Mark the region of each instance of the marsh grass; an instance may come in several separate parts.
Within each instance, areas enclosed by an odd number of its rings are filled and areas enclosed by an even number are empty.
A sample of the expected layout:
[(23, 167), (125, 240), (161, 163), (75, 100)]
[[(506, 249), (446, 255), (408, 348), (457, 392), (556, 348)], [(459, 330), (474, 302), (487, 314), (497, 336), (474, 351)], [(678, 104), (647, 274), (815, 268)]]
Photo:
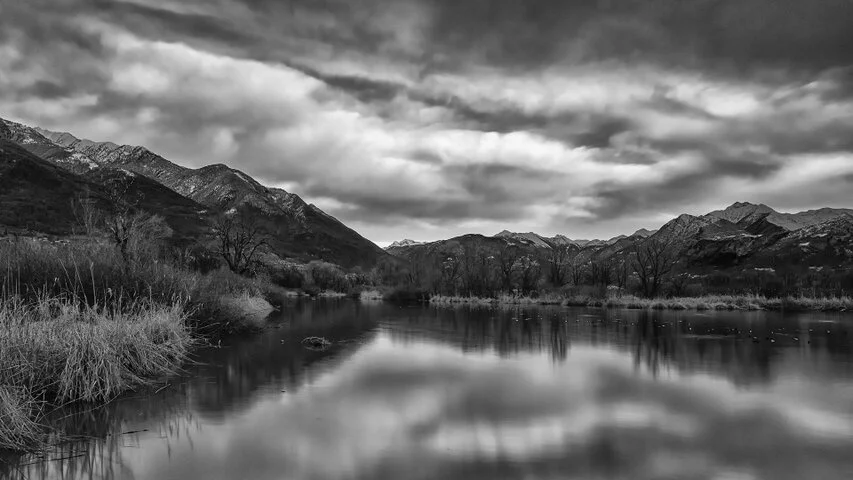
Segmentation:
[(192, 340), (185, 323), (184, 304), (178, 303), (167, 306), (154, 303), (140, 302), (131, 306), (114, 305), (94, 307), (72, 299), (44, 296), (35, 302), (29, 302), (18, 296), (10, 296), (0, 300), (0, 385), (5, 393), (0, 406), (0, 415), (13, 420), (0, 426), (0, 448), (13, 449), (38, 443), (40, 429), (32, 427), (39, 417), (35, 404), (56, 405), (73, 402), (106, 402), (125, 391), (146, 383), (147, 379), (172, 374), (185, 359)]
[(39, 447), (44, 430), (35, 419), (39, 417), (41, 413), (39, 405), (25, 389), (18, 387), (0, 385), (0, 449), (23, 451)]
[[(0, 243), (0, 296), (7, 296), (12, 292), (30, 301), (46, 296), (56, 298), (72, 299), (91, 306), (127, 306), (143, 298), (150, 304), (171, 305), (177, 303), (186, 304), (188, 316), (187, 324), (195, 333), (211, 339), (246, 330), (256, 330), (258, 323), (251, 313), (257, 312), (256, 307), (235, 317), (230, 316), (235, 313), (233, 297), (252, 296), (263, 300), (279, 308), (292, 296), (287, 290), (274, 284), (266, 278), (246, 278), (223, 268), (205, 274), (180, 267), (160, 258), (151, 258), (128, 267), (113, 247), (93, 239), (82, 239), (62, 246), (29, 240)], [(240, 318), (249, 319), (249, 324), (241, 325)]]
[(667, 310), (695, 310), (699, 311), (718, 310), (779, 310), (802, 311), (844, 311), (853, 310), (853, 297), (834, 297), (816, 298), (798, 297), (770, 298), (758, 295), (713, 295), (697, 297), (681, 297), (649, 299), (626, 295), (601, 298), (578, 296), (568, 297), (563, 305), (615, 308)]
[(219, 315), (227, 323), (221, 326), (221, 330), (234, 333), (263, 330), (267, 317), (273, 312), (274, 308), (265, 298), (244, 291), (240, 294), (231, 294), (223, 296), (218, 299), (217, 306), (220, 310)]
[(68, 244), (53, 244), (24, 239), (13, 242), (0, 242), (0, 419), (0, 449), (26, 450), (36, 447), (46, 430), (40, 424), (43, 410), (74, 402), (106, 402), (120, 394), (144, 384), (150, 379), (172, 374), (185, 361), (190, 347), (198, 336), (214, 337), (242, 331), (259, 329), (272, 308), (267, 298), (275, 299), (281, 293), (265, 279), (248, 279), (224, 270), (203, 274), (184, 269), (157, 258), (131, 265), (125, 265), (113, 247), (94, 240), (82, 240)]
[(428, 303), (436, 305), (468, 305), (479, 306), (502, 305), (555, 305), (585, 307), (667, 310), (778, 310), (801, 311), (853, 311), (853, 297), (835, 297), (817, 298), (799, 297), (771, 298), (753, 295), (720, 295), (697, 297), (681, 297), (648, 299), (629, 295), (600, 297), (577, 295), (567, 295), (558, 292), (544, 294), (537, 296), (526, 296), (503, 294), (493, 297), (457, 296), (432, 295)]

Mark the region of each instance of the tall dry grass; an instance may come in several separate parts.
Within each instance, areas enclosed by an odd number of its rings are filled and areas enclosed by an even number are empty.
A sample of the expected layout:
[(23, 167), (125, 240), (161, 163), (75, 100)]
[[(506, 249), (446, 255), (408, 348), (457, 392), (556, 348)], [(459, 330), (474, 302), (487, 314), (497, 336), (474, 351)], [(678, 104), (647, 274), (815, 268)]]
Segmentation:
[(564, 304), (568, 306), (582, 306), (637, 309), (678, 310), (780, 310), (803, 311), (853, 311), (853, 297), (832, 297), (818, 298), (796, 297), (773, 298), (756, 295), (713, 295), (698, 297), (681, 297), (648, 299), (627, 295), (629, 296), (613, 296), (602, 298), (579, 296), (569, 297)]
[(192, 340), (187, 326), (183, 304), (162, 305), (157, 303), (139, 302), (131, 306), (109, 305), (94, 307), (79, 301), (62, 297), (44, 296), (33, 302), (18, 296), (0, 297), (0, 387), (5, 392), (0, 407), (0, 416), (16, 420), (0, 424), (0, 448), (18, 448), (38, 441), (37, 429), (33, 428), (39, 410), (32, 407), (37, 404), (54, 405), (79, 401), (104, 402), (155, 377), (172, 374), (185, 359)]
[(200, 335), (215, 336), (261, 328), (272, 307), (265, 298), (277, 295), (276, 289), (263, 279), (247, 279), (225, 270), (201, 274), (156, 258), (128, 266), (111, 245), (89, 239), (61, 245), (24, 239), (13, 242), (0, 242), (0, 419), (0, 449), (26, 449), (36, 445), (44, 430), (38, 424), (41, 409), (70, 402), (104, 402), (153, 378), (173, 373), (185, 359), (194, 338)]
[[(128, 305), (143, 299), (150, 303), (169, 305), (179, 302), (187, 305), (188, 325), (196, 334), (212, 338), (258, 328), (257, 305), (263, 300), (275, 306), (284, 305), (289, 292), (264, 278), (247, 278), (236, 274), (225, 268), (205, 273), (190, 270), (156, 257), (135, 264), (129, 269), (113, 246), (90, 239), (58, 245), (28, 240), (0, 243), (0, 297), (4, 292), (12, 292), (32, 302), (43, 296), (78, 300), (90, 306), (103, 306)], [(235, 312), (233, 297), (254, 297), (253, 302), (244, 302), (249, 308), (244, 312)], [(244, 325), (241, 318), (249, 319)]]
[(22, 451), (34, 448), (39, 445), (43, 430), (36, 420), (42, 412), (39, 405), (28, 391), (20, 387), (0, 385), (0, 449)]
[(560, 292), (542, 294), (538, 296), (526, 296), (503, 294), (490, 297), (432, 295), (428, 303), (436, 305), (467, 305), (480, 306), (503, 305), (554, 305), (588, 307), (667, 310), (780, 310), (803, 311), (853, 311), (853, 297), (833, 297), (817, 298), (799, 297), (771, 298), (755, 295), (712, 295), (700, 297), (645, 298), (630, 295), (601, 297), (580, 295), (565, 295)]

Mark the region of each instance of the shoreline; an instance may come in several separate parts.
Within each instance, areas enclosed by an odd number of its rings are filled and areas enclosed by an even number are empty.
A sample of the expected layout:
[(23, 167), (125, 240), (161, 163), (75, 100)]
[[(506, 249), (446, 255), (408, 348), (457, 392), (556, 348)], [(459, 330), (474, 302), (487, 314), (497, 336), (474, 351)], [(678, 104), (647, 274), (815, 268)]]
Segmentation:
[[(710, 295), (698, 297), (679, 297), (647, 299), (628, 295), (622, 296), (599, 297), (587, 296), (569, 296), (547, 293), (536, 297), (512, 295), (499, 295), (495, 297), (458, 296), (434, 295), (422, 303), (441, 306), (463, 305), (472, 306), (550, 306), (628, 309), (642, 310), (711, 311), (814, 311), (853, 312), (853, 297), (824, 297), (820, 298), (802, 297), (767, 297), (752, 295)], [(377, 291), (363, 293), (361, 299), (373, 301), (388, 299)]]

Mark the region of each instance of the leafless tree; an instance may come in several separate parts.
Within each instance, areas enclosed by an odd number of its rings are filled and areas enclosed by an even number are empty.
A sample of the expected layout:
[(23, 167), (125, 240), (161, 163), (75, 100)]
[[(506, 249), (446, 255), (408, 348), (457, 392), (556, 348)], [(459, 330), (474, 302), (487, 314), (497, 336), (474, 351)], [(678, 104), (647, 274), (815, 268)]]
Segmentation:
[(522, 292), (526, 294), (534, 291), (541, 276), (541, 266), (538, 260), (526, 254), (517, 261), (517, 268), (519, 272), (520, 285)]
[(78, 193), (71, 202), (72, 208), (72, 212), (75, 218), (77, 225), (82, 228), (82, 233), (88, 236), (93, 236), (97, 234), (102, 220), (102, 213), (97, 207), (95, 199), (93, 199), (88, 188), (82, 193)]
[(589, 268), (590, 280), (592, 285), (599, 285), (605, 287), (609, 285), (612, 281), (613, 271), (613, 264), (609, 258), (592, 260), (589, 264)]
[(673, 296), (678, 297), (686, 295), (688, 283), (689, 284), (690, 277), (686, 274), (672, 276), (669, 280), (669, 294)]
[(548, 279), (551, 284), (556, 287), (561, 287), (567, 284), (570, 270), (572, 255), (572, 249), (570, 245), (559, 245), (553, 247), (549, 252), (547, 256), (548, 274)]
[(570, 261), (569, 274), (569, 278), (571, 281), (572, 285), (577, 286), (582, 285), (584, 277), (586, 273), (586, 268), (580, 255), (575, 254)]
[(421, 287), (428, 283), (429, 271), (429, 258), (425, 251), (416, 251), (410, 258), (408, 268), (406, 272), (406, 281), (409, 287)]
[(478, 245), (472, 243), (463, 245), (461, 256), (461, 275), (464, 289), (468, 295), (488, 295), (492, 293), (493, 281), (493, 269), (495, 261), (495, 257), (487, 250)]
[(107, 184), (107, 197), (109, 201), (109, 211), (104, 217), (103, 224), (112, 241), (119, 250), (126, 268), (130, 267), (141, 260), (148, 254), (152, 254), (163, 240), (171, 236), (172, 231), (161, 216), (149, 214), (138, 207), (142, 197), (137, 193), (133, 193), (131, 189), (133, 181), (133, 176), (124, 176), (110, 180)]
[(518, 265), (517, 265), (520, 255), (518, 247), (514, 245), (505, 244), (500, 247), (496, 259), (501, 281), (501, 287), (504, 291), (508, 292), (513, 289), (513, 281)]
[(633, 266), (638, 276), (643, 294), (647, 297), (652, 298), (658, 295), (664, 278), (671, 272), (674, 267), (676, 259), (672, 251), (672, 246), (671, 242), (654, 239), (649, 239), (643, 242), (635, 244), (633, 248), (634, 257)]
[(242, 215), (236, 214), (223, 214), (216, 219), (213, 229), (213, 233), (217, 241), (219, 254), (224, 258), (229, 268), (234, 272), (240, 274), (246, 274), (253, 264), (256, 254), (261, 247), (267, 244), (258, 226)]
[(461, 267), (462, 263), (457, 254), (449, 254), (441, 260), (441, 270), (440, 274), (441, 282), (447, 293), (457, 294), (457, 283), (461, 276)]
[(626, 259), (621, 259), (616, 265), (614, 269), (614, 275), (616, 284), (620, 291), (620, 292), (627, 287), (628, 281), (631, 271), (630, 266), (630, 262)]

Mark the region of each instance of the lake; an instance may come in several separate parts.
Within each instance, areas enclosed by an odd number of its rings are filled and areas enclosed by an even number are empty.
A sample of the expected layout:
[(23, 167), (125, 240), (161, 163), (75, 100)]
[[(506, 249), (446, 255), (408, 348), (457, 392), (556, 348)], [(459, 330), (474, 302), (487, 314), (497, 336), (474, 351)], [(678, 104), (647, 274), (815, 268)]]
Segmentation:
[[(71, 410), (54, 414), (52, 419), (76, 435), (43, 457), (26, 456), (0, 471), (0, 478), (215, 479), (766, 479), (849, 479), (853, 477), (853, 321), (851, 313), (673, 312), (563, 308), (455, 308), (409, 307), (340, 301), (298, 301), (272, 319), (273, 328), (260, 335), (229, 339), (219, 346), (200, 349), (182, 376), (162, 381), (148, 395), (123, 397), (102, 408)], [(304, 348), (300, 342), (306, 336), (324, 336), (334, 343), (325, 352)]]

